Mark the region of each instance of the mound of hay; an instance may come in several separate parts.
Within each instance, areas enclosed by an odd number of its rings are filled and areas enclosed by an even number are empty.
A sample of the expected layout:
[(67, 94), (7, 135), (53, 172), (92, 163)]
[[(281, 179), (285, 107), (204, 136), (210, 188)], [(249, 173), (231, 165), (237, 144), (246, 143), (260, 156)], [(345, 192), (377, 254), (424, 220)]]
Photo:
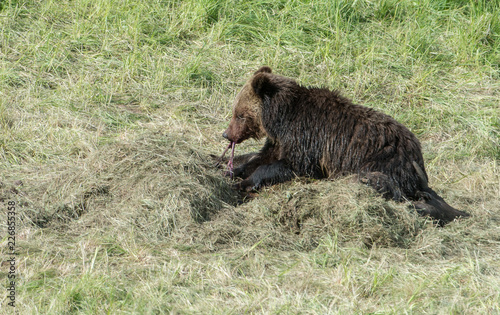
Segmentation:
[(107, 144), (84, 161), (63, 171), (55, 171), (58, 175), (45, 182), (36, 193), (43, 195), (42, 202), (32, 204), (27, 216), (38, 227), (58, 227), (78, 221), (82, 224), (95, 227), (104, 227), (109, 225), (125, 227), (131, 225), (136, 227), (147, 236), (165, 237), (175, 230), (182, 229), (186, 222), (204, 222), (221, 209), (236, 203), (238, 194), (230, 188), (230, 184), (214, 166), (214, 163), (180, 136), (164, 136), (160, 134), (151, 134), (129, 142)]
[(351, 177), (332, 181), (325, 180), (309, 182), (301, 180), (266, 189), (250, 201), (232, 210), (225, 209), (217, 214), (217, 223), (212, 223), (205, 239), (211, 240), (211, 245), (222, 245), (228, 242), (228, 237), (233, 242), (264, 246), (286, 250), (292, 248), (302, 250), (314, 249), (326, 235), (335, 235), (339, 242), (356, 246), (385, 246), (409, 247), (426, 224), (426, 220), (418, 216), (416, 212), (409, 209), (407, 205), (385, 200), (375, 194), (371, 188), (354, 182)]
[(224, 171), (216, 168), (213, 161), (206, 152), (177, 135), (149, 134), (133, 141), (108, 144), (75, 165), (54, 171), (38, 186), (29, 191), (25, 200), (26, 220), (41, 228), (74, 229), (81, 232), (82, 228), (127, 232), (149, 239), (163, 240), (210, 250), (232, 247), (237, 244), (251, 246), (265, 246), (269, 248), (309, 250), (316, 247), (322, 238), (328, 235), (336, 235), (340, 241), (354, 243), (363, 246), (391, 246), (408, 247), (422, 228), (425, 221), (409, 210), (406, 205), (386, 201), (374, 194), (372, 190), (347, 178), (334, 181), (315, 181), (299, 180), (261, 190), (254, 198), (242, 201), (241, 196), (231, 188), (232, 182), (223, 176)]

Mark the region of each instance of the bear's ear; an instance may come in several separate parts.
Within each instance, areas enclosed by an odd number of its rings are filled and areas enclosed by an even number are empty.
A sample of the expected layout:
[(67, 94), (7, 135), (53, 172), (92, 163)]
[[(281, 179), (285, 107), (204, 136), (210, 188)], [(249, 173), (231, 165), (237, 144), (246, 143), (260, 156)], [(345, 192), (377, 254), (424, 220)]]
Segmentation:
[(270, 67), (266, 66), (263, 66), (257, 70), (254, 74), (254, 75), (262, 72), (265, 73), (272, 73), (272, 69)]
[(273, 75), (263, 72), (265, 73), (259, 73), (255, 75), (254, 76), (251, 82), (251, 86), (256, 94), (262, 99), (266, 96), (266, 95), (270, 97), (274, 95), (275, 94), (277, 90), (277, 86), (272, 82), (271, 77)]

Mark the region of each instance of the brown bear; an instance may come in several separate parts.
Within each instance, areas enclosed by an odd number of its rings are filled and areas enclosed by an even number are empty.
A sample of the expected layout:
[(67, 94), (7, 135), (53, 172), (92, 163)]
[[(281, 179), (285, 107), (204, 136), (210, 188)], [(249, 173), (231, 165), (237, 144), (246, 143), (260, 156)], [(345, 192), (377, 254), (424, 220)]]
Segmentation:
[(244, 179), (235, 187), (247, 191), (287, 181), (296, 176), (305, 176), (315, 178), (330, 178), (351, 174), (357, 174), (359, 180), (371, 186), (385, 197), (400, 201), (411, 200), (419, 213), (430, 216), (443, 224), (461, 216), (466, 217), (467, 213), (455, 209), (449, 205), (427, 185), (428, 178), (425, 169), (419, 141), (407, 128), (389, 116), (369, 108), (353, 104), (337, 92), (322, 88), (309, 88), (301, 86), (292, 79), (274, 74), (269, 67), (261, 67), (250, 79), (238, 94), (234, 102), (233, 115), (228, 128), (222, 135), (234, 145), (250, 138), (258, 139), (266, 137), (266, 141), (260, 152), (239, 157), (243, 164), (234, 169), (234, 175)]

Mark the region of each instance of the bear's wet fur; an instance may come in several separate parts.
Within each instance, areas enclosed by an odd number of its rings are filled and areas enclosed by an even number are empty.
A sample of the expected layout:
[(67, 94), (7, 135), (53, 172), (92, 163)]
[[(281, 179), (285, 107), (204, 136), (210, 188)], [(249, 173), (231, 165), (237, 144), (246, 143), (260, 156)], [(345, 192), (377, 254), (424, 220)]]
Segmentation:
[(261, 67), (244, 86), (235, 99), (232, 119), (223, 136), (232, 142), (239, 143), (249, 138), (267, 138), (263, 147), (257, 154), (249, 154), (239, 158), (243, 163), (234, 170), (234, 175), (243, 179), (236, 188), (247, 191), (287, 181), (296, 176), (306, 176), (314, 178), (332, 178), (356, 173), (360, 181), (371, 186), (385, 197), (399, 201), (411, 200), (419, 213), (430, 216), (443, 224), (461, 216), (465, 217), (469, 215), (450, 206), (427, 185), (428, 179), (425, 169), (419, 141), (411, 131), (391, 117), (367, 107), (356, 105), (336, 91), (320, 88), (309, 88), (301, 86), (292, 79), (274, 74), (269, 67)]

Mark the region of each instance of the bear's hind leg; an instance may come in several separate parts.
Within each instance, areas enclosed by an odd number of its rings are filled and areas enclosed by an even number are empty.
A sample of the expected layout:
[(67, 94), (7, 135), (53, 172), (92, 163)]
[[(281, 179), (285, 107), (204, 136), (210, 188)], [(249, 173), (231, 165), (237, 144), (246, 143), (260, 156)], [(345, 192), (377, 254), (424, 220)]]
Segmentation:
[(400, 188), (394, 182), (389, 176), (380, 172), (366, 172), (368, 173), (363, 173), (358, 176), (359, 181), (372, 187), (376, 191), (381, 194), (384, 198), (388, 199), (392, 199), (396, 201), (402, 201), (402, 196)]
[(434, 219), (438, 221), (439, 225), (443, 226), (443, 225), (456, 219), (462, 217), (469, 217), (470, 214), (456, 209), (451, 206), (440, 196), (434, 191), (430, 188), (426, 187), (425, 191), (421, 191), (418, 193), (421, 198), (417, 201), (413, 201), (413, 204), (418, 213), (423, 216), (427, 215)]
[(429, 187), (426, 177), (423, 171), (417, 163), (413, 161), (413, 165), (419, 177), (420, 183), (419, 182), (420, 189), (416, 194), (417, 200), (412, 202), (419, 215), (427, 215), (436, 220), (442, 226), (447, 223), (452, 221), (457, 218), (470, 216), (470, 214), (456, 209), (449, 205), (445, 200)]

